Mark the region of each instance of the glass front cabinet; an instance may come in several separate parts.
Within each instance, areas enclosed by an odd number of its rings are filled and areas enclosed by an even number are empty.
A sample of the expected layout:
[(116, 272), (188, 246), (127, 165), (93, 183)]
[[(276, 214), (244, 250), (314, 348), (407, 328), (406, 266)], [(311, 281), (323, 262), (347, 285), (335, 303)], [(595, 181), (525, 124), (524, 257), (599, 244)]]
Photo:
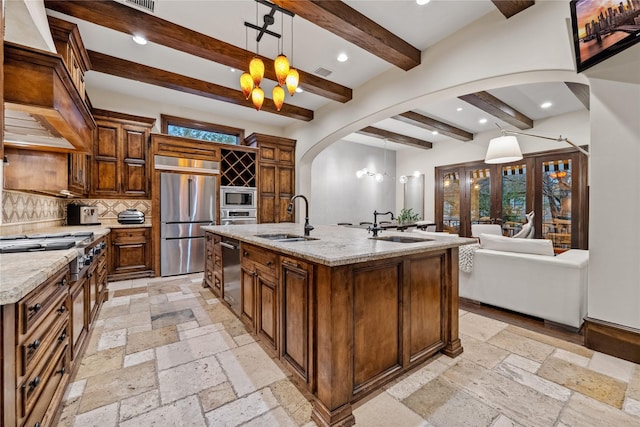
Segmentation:
[(504, 236), (515, 236), (527, 221), (526, 214), (534, 211), (533, 223), (536, 238), (551, 239), (557, 252), (571, 248), (588, 249), (588, 212), (587, 157), (574, 149), (562, 149), (525, 155), (522, 160), (510, 164), (489, 165), (482, 161), (442, 166), (435, 168), (436, 192), (435, 216), (438, 230), (471, 237), (471, 224), (501, 224)]

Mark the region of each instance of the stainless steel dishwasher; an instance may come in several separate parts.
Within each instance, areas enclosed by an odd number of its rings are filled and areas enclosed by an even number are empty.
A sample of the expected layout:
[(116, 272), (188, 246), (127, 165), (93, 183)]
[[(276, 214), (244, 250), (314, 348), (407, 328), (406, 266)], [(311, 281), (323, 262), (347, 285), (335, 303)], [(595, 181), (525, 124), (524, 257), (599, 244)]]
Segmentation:
[(232, 311), (240, 315), (241, 292), (240, 283), (240, 243), (238, 240), (226, 237), (222, 237), (221, 245), (222, 249), (223, 279), (223, 293), (224, 299), (229, 305)]

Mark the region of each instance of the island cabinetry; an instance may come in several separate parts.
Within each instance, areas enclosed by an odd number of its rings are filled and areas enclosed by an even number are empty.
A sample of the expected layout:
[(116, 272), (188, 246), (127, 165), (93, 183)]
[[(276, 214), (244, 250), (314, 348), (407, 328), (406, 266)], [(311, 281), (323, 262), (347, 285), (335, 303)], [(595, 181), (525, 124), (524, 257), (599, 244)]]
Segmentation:
[(247, 326), (259, 336), (271, 350), (278, 351), (278, 338), (279, 316), (277, 266), (279, 257), (275, 253), (255, 246), (242, 243), (241, 248), (241, 318)]
[(309, 389), (313, 388), (313, 379), (311, 357), (313, 350), (313, 292), (313, 265), (291, 257), (281, 256), (281, 276), (280, 280), (282, 309), (282, 325), (281, 358), (294, 374), (298, 381), (306, 385)]
[(97, 126), (93, 147), (93, 154), (91, 168), (91, 176), (90, 197), (97, 198), (121, 197), (126, 198), (150, 198), (149, 152), (150, 136), (150, 131), (155, 119), (134, 116), (102, 110), (93, 110)]
[(110, 234), (111, 244), (111, 259), (108, 280), (113, 281), (147, 277), (153, 277), (154, 273), (151, 266), (151, 247), (150, 228), (146, 227), (132, 228), (112, 229)]
[(87, 303), (89, 291), (87, 276), (83, 276), (72, 285), (70, 292), (70, 301), (71, 317), (70, 321), (71, 349), (71, 355), (73, 360), (77, 359), (80, 355), (80, 351), (84, 342), (87, 338), (89, 321), (89, 314), (87, 308)]
[(205, 264), (204, 285), (209, 287), (215, 295), (220, 298), (223, 298), (222, 290), (223, 276), (221, 236), (215, 235), (209, 232), (205, 232)]
[(36, 425), (47, 426), (51, 424), (69, 377), (70, 350), (69, 329), (69, 268), (65, 266), (27, 295), (16, 303), (2, 306), (3, 380), (3, 425), (9, 426), (16, 425)]
[(291, 222), (295, 219), (292, 214), (287, 213), (288, 204), (295, 191), (295, 140), (254, 133), (248, 136), (245, 140), (246, 145), (258, 148), (258, 213), (258, 223), (268, 223)]

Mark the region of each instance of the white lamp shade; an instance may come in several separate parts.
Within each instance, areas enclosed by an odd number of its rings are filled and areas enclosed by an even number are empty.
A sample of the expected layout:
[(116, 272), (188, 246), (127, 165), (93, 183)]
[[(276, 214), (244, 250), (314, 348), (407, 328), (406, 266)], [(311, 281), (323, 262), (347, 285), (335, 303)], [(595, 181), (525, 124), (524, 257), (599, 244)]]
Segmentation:
[(515, 136), (510, 135), (508, 136), (503, 136), (496, 138), (490, 140), (485, 159), (485, 163), (490, 164), (494, 164), (507, 163), (519, 160), (523, 158), (518, 142)]

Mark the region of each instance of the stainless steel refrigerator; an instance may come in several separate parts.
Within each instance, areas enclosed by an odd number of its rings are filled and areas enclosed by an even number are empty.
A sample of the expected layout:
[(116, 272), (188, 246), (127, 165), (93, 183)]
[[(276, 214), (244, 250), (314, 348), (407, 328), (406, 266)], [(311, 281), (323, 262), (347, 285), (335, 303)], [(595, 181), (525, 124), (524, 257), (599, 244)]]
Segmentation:
[(160, 217), (161, 225), (161, 276), (169, 276), (203, 271), (205, 250), (203, 226), (215, 224), (216, 214), (216, 177), (181, 173), (168, 173), (161, 173)]

